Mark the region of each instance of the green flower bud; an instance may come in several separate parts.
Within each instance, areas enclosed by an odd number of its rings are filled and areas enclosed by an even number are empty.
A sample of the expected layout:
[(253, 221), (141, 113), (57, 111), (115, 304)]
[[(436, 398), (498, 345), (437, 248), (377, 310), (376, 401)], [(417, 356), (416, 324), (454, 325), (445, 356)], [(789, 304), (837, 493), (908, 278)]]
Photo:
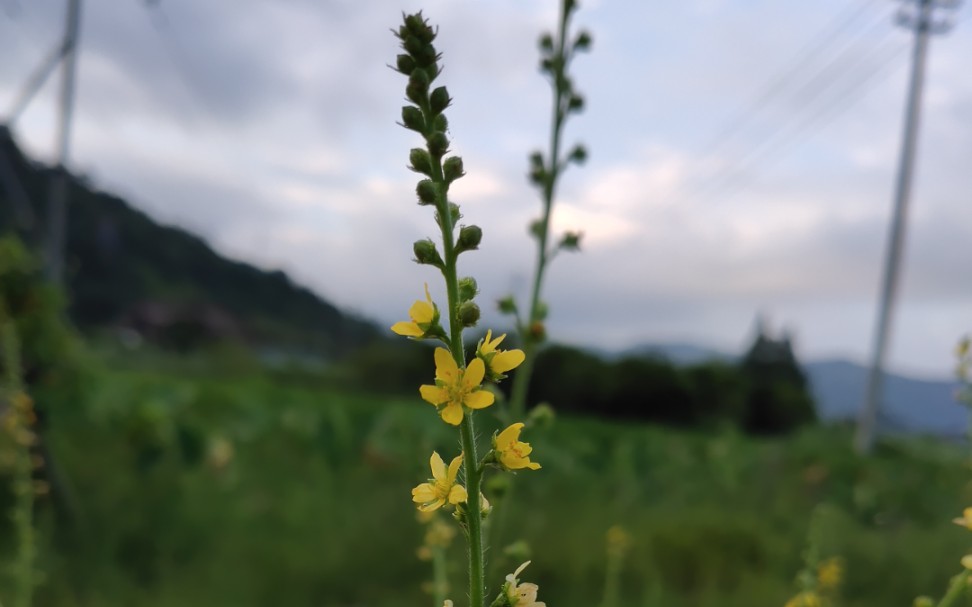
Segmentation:
[(463, 226), (460, 230), (459, 237), (456, 244), (456, 250), (457, 254), (466, 251), (477, 249), (482, 239), (482, 229), (475, 225)]
[(428, 76), (430, 82), (435, 80), (439, 73), (439, 69), (435, 64), (439, 57), (435, 49), (432, 45), (425, 45), (419, 52), (415, 54), (415, 58), (419, 66), (428, 70)]
[(540, 37), (539, 42), (539, 46), (542, 51), (548, 53), (552, 53), (554, 49), (553, 38), (549, 33), (545, 33)]
[(529, 174), (529, 178), (531, 182), (538, 186), (542, 186), (545, 184), (547, 177), (547, 173), (544, 166), (544, 162), (542, 154), (539, 152), (533, 152), (529, 159), (530, 167)]
[(427, 138), (427, 143), (429, 151), (434, 157), (440, 157), (448, 152), (449, 141), (444, 132), (437, 131)]
[(934, 607), (935, 603), (933, 599), (929, 597), (925, 596), (920, 596), (915, 599), (913, 603), (913, 607)]
[(397, 56), (396, 67), (399, 72), (405, 75), (410, 75), (416, 66), (416, 62), (410, 55), (404, 54), (400, 54)]
[(478, 285), (475, 279), (471, 277), (464, 277), (459, 280), (458, 287), (459, 297), (460, 301), (472, 301), (478, 293)]
[(420, 11), (419, 13), (405, 17), (405, 26), (411, 34), (426, 44), (430, 43), (435, 39), (436, 35), (435, 31), (429, 26), (427, 21), (423, 17)]
[(418, 37), (412, 35), (406, 34), (403, 41), (403, 48), (411, 55), (416, 55), (421, 53), (426, 44), (421, 41)]
[(544, 324), (540, 321), (536, 321), (531, 323), (528, 329), (529, 338), (536, 342), (540, 342), (544, 340), (546, 336), (546, 332)]
[(438, 251), (434, 242), (429, 239), (416, 241), (413, 246), (413, 250), (415, 257), (415, 261), (420, 264), (432, 265), (441, 269), (444, 265), (443, 261)]
[(578, 164), (583, 164), (586, 160), (588, 155), (585, 147), (581, 144), (577, 144), (571, 151), (568, 157), (568, 161), (574, 162)]
[(556, 415), (554, 410), (548, 402), (542, 402), (531, 409), (528, 414), (527, 419), (527, 424), (531, 427), (545, 428), (550, 426), (555, 419)]
[(430, 107), (433, 114), (438, 114), (445, 110), (449, 106), (452, 101), (445, 86), (440, 86), (433, 90), (430, 97)]
[(402, 109), (402, 123), (403, 127), (422, 133), (425, 127), (425, 123), (423, 115), (420, 109), (414, 106), (404, 106)]
[(410, 150), (409, 158), (411, 165), (410, 167), (413, 171), (421, 173), (431, 177), (432, 173), (432, 165), (430, 156), (426, 150), (419, 148), (414, 148)]
[(554, 62), (548, 58), (543, 58), (540, 63), (540, 68), (541, 72), (549, 73), (553, 73), (554, 69)]
[(585, 31), (581, 31), (575, 41), (573, 47), (575, 51), (589, 51), (592, 43), (592, 38), (589, 32)]
[[(452, 225), (454, 226), (462, 217), (459, 206), (455, 203), (449, 202), (448, 205)], [(441, 228), (442, 224), (440, 214), (436, 211), (435, 218), (436, 222)]]
[(430, 80), (429, 76), (425, 70), (420, 68), (415, 68), (409, 76), (409, 81), (406, 87), (406, 97), (410, 100), (419, 105), (426, 101)]
[(417, 183), (416, 191), (420, 205), (425, 205), (434, 204), (436, 201), (437, 190), (435, 184), (431, 180), (423, 179)]
[(463, 326), (467, 328), (475, 326), (480, 318), (480, 309), (476, 303), (471, 301), (466, 301), (459, 306), (458, 317)]
[(446, 132), (448, 129), (448, 120), (445, 114), (437, 114), (433, 119), (433, 130), (437, 131)]
[(569, 251), (580, 251), (580, 240), (582, 236), (582, 232), (566, 232), (559, 243), (559, 248)]
[(457, 156), (453, 156), (446, 159), (443, 164), (443, 172), (446, 183), (451, 183), (457, 179), (465, 176), (462, 158)]
[(542, 321), (546, 319), (548, 315), (549, 311), (549, 306), (543, 301), (538, 301), (537, 305), (536, 314), (536, 320)]
[(497, 301), (497, 306), (499, 310), (502, 314), (507, 314), (509, 315), (517, 313), (517, 307), (514, 299), (511, 295), (501, 299)]
[(568, 111), (573, 112), (579, 112), (583, 110), (584, 105), (584, 101), (583, 97), (577, 94), (573, 94), (570, 98), (568, 102)]
[(545, 226), (543, 219), (537, 219), (530, 223), (529, 228), (529, 233), (533, 236), (539, 239), (543, 237)]

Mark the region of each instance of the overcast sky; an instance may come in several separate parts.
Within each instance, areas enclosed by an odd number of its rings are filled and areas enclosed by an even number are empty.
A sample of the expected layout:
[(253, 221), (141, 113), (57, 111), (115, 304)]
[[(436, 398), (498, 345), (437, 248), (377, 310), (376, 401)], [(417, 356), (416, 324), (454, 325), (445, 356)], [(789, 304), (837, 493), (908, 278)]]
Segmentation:
[[(594, 34), (593, 51), (575, 61), (575, 80), (588, 109), (568, 124), (567, 142), (583, 141), (591, 152), (589, 164), (564, 176), (554, 226), (584, 231), (583, 253), (557, 257), (548, 275), (549, 331), (556, 340), (612, 348), (659, 342), (687, 342), (736, 352), (748, 344), (757, 312), (795, 333), (798, 355), (805, 359), (841, 356), (864, 362), (870, 350), (901, 130), (911, 35), (893, 22), (901, 3), (888, 0), (686, 0), (681, 2), (583, 1), (575, 23)], [(550, 89), (537, 70), (536, 37), (555, 25), (555, 0), (427, 0), (421, 3), (384, 0), (85, 0), (71, 166), (158, 219), (197, 231), (222, 252), (266, 268), (281, 268), (337, 304), (387, 325), (401, 319), (427, 280), (436, 294), (444, 291), (435, 272), (410, 262), (412, 241), (436, 234), (429, 208), (414, 205), (415, 175), (406, 170), (407, 151), (421, 142), (396, 124), (404, 98), (404, 78), (387, 68), (398, 51), (389, 29), (397, 26), (402, 11), (422, 9), (439, 28), (445, 83), (456, 101), (449, 114), (454, 150), (463, 156), (468, 175), (452, 187), (468, 221), (484, 228), (482, 251), (462, 256), (461, 271), (479, 279), (487, 324), (498, 323), (491, 302), (512, 291), (523, 295), (533, 270), (533, 249), (525, 225), (539, 213), (540, 201), (525, 179), (527, 154), (547, 142)], [(949, 376), (958, 338), (972, 328), (972, 18), (962, 6), (954, 30), (931, 41), (916, 180), (890, 358), (893, 368), (922, 376)], [(65, 0), (0, 0), (0, 117), (5, 114), (25, 81), (62, 35)], [(54, 158), (56, 83), (53, 79), (14, 126), (20, 143), (41, 160)]]

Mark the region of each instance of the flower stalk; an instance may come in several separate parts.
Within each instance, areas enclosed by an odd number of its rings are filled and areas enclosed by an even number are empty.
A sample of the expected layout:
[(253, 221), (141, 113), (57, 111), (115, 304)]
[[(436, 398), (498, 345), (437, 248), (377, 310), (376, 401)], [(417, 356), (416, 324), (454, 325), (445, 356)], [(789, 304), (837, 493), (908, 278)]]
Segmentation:
[(544, 278), (549, 263), (560, 250), (579, 251), (581, 233), (567, 231), (555, 247), (551, 247), (550, 223), (559, 180), (569, 162), (583, 163), (588, 153), (582, 145), (577, 145), (564, 157), (562, 151), (563, 132), (568, 116), (582, 110), (584, 105), (583, 97), (576, 92), (568, 71), (571, 62), (578, 52), (590, 50), (591, 34), (582, 31), (573, 41), (568, 42), (570, 20), (578, 5), (576, 0), (562, 0), (556, 37), (546, 34), (540, 38), (541, 69), (550, 79), (553, 90), (553, 102), (548, 154), (534, 152), (530, 158), (530, 180), (540, 190), (542, 205), (541, 216), (531, 224), (530, 231), (537, 241), (537, 256), (526, 315), (522, 316), (512, 297), (508, 297), (500, 302), (500, 311), (513, 315), (525, 355), (525, 360), (513, 383), (509, 405), (509, 415), (511, 419), (521, 418), (525, 412), (530, 380), (538, 348), (546, 337), (545, 324), (547, 309), (541, 295)]
[[(420, 512), (429, 513), (441, 508), (455, 508), (455, 515), (466, 535), (468, 551), (470, 606), (483, 607), (485, 603), (485, 549), (482, 522), (489, 513), (489, 506), (481, 491), (485, 465), (479, 458), (474, 413), (495, 403), (494, 393), (482, 388), (483, 381), (497, 381), (523, 361), (524, 354), (517, 350), (504, 351), (497, 348), (505, 336), (492, 339), (492, 332), (478, 345), (475, 356), (467, 363), (463, 340), (463, 330), (476, 325), (480, 315), (479, 306), (473, 301), (479, 289), (473, 277), (458, 277), (458, 259), (461, 254), (478, 249), (483, 231), (476, 225), (457, 225), (461, 217), (459, 206), (449, 201), (448, 192), (451, 183), (464, 175), (462, 159), (456, 156), (449, 157), (448, 122), (443, 112), (452, 102), (444, 85), (431, 89), (432, 84), (440, 74), (439, 55), (432, 43), (437, 34), (419, 14), (404, 16), (404, 23), (396, 32), (405, 53), (397, 57), (396, 70), (410, 78), (405, 94), (412, 104), (402, 109), (402, 126), (421, 134), (425, 140), (425, 148), (411, 149), (409, 156), (412, 170), (423, 175), (416, 188), (419, 206), (433, 206), (441, 240), (442, 255), (432, 239), (417, 240), (413, 248), (417, 263), (434, 266), (441, 272), (446, 286), (448, 333), (440, 323), (440, 313), (427, 288), (425, 301), (417, 300), (409, 310), (410, 320), (393, 324), (392, 332), (414, 339), (438, 339), (448, 347), (434, 350), (435, 380), (418, 388), (422, 399), (434, 406), (444, 422), (458, 428), (462, 453), (454, 458), (447, 468), (439, 453), (433, 453), (430, 463), (433, 478), (413, 489), (412, 497)], [(507, 449), (523, 456), (508, 455), (505, 461), (533, 469), (540, 467), (527, 461), (529, 445), (513, 440)], [(464, 485), (456, 484), (460, 469)]]

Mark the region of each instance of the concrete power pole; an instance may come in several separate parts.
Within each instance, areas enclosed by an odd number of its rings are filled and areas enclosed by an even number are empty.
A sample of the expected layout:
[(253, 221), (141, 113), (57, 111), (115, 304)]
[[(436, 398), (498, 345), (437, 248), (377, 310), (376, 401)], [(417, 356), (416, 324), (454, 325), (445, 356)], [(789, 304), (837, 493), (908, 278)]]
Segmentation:
[(80, 20), (81, 0), (68, 0), (67, 17), (63, 48), (62, 78), (59, 110), (58, 151), (55, 173), (50, 185), (48, 213), (48, 226), (45, 250), (45, 266), (48, 279), (56, 285), (61, 285), (63, 281), (67, 216), (68, 210), (68, 182), (67, 163), (69, 158), (71, 129), (75, 91), (75, 79)]
[(854, 443), (856, 451), (862, 454), (870, 452), (874, 444), (878, 411), (882, 398), (882, 383), (890, 329), (904, 240), (907, 209), (911, 192), (927, 49), (930, 35), (945, 32), (949, 27), (948, 21), (935, 21), (934, 16), (935, 9), (952, 9), (958, 4), (957, 0), (906, 0), (915, 5), (912, 12), (899, 11), (897, 23), (914, 31), (914, 42), (911, 73), (904, 124), (904, 131), (895, 188), (893, 212), (887, 246), (872, 353), (872, 358), (865, 399), (859, 417)]

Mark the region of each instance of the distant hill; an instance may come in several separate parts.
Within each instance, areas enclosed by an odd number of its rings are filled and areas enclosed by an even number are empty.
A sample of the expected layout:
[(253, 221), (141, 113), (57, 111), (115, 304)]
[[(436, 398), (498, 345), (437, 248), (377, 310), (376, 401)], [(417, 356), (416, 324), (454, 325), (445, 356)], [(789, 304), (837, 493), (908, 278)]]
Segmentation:
[[(199, 323), (234, 329), (229, 332), (255, 345), (291, 348), (326, 356), (339, 356), (379, 336), (374, 325), (344, 313), (306, 288), (293, 283), (283, 271), (263, 271), (248, 264), (224, 258), (210, 248), (204, 240), (180, 228), (161, 225), (119, 197), (98, 190), (83, 179), (71, 175), (69, 189), (71, 204), (67, 229), (66, 281), (70, 299), (70, 315), (81, 328), (104, 327), (132, 320), (133, 315), (157, 319), (198, 319)], [(54, 170), (24, 156), (7, 129), (0, 125), (0, 234), (14, 231), (35, 248), (41, 240), (49, 180)]]
[[(954, 381), (931, 381), (914, 379), (888, 373), (885, 378), (883, 406), (879, 416), (879, 427), (886, 432), (907, 432), (924, 433), (957, 438), (964, 436), (968, 428), (968, 410), (956, 402), (955, 395), (959, 385)], [(804, 366), (818, 404), (818, 413), (821, 418), (831, 420), (856, 419), (864, 397), (869, 370), (865, 367), (849, 361), (828, 360), (809, 363)]]
[[(965, 436), (969, 421), (968, 411), (954, 399), (959, 384), (954, 381), (919, 380), (888, 372), (884, 387), (884, 405), (879, 417), (879, 427), (886, 432), (920, 433), (958, 438)], [(865, 366), (845, 360), (821, 360), (802, 364), (816, 402), (818, 416), (825, 421), (856, 420), (864, 396), (869, 370)], [(678, 365), (692, 365), (711, 360), (731, 362), (739, 357), (715, 349), (689, 344), (648, 344), (626, 349), (610, 356), (653, 356), (664, 357)]]

